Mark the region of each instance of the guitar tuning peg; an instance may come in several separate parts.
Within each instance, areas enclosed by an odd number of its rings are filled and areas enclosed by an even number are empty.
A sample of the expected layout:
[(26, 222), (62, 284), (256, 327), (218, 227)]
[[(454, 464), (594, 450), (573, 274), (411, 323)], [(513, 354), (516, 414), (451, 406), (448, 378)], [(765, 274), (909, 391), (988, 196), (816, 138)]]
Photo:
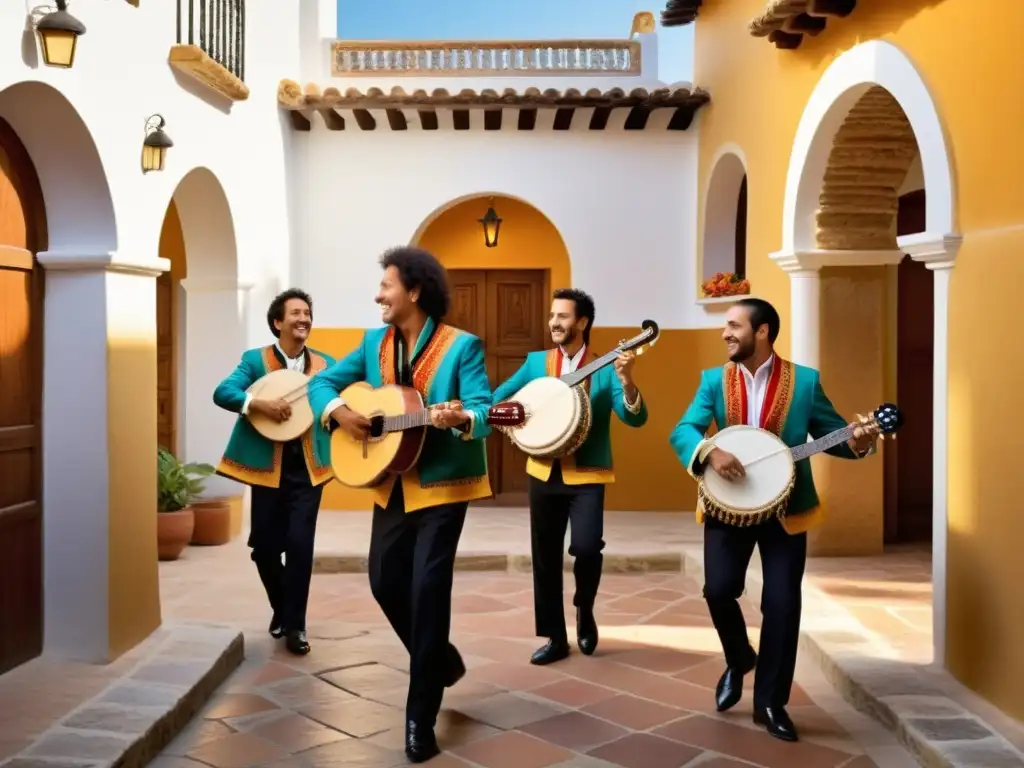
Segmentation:
[(642, 345), (641, 347), (637, 348), (635, 351), (636, 356), (639, 356), (643, 354), (645, 349)]

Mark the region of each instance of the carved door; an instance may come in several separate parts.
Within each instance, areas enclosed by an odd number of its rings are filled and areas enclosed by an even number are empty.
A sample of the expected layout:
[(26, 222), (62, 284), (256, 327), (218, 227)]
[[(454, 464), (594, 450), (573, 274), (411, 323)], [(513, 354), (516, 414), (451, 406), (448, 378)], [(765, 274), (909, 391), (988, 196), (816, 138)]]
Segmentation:
[[(921, 263), (906, 257), (897, 269), (897, 402), (905, 414), (906, 424), (887, 452), (886, 481), (886, 540), (891, 543), (930, 541), (932, 533), (932, 488), (934, 321), (934, 279), (930, 271)], [(925, 231), (925, 194), (923, 190), (902, 196), (899, 201), (898, 232), (900, 236)]]
[(41, 190), (31, 160), (14, 131), (7, 123), (0, 119), (0, 673), (40, 654), (42, 646), (43, 609), (42, 538), (42, 446), (41, 423), (42, 361), (42, 272), (35, 260), (35, 252), (46, 247), (44, 208)]
[(157, 425), (158, 445), (176, 453), (175, 414), (175, 402), (174, 327), (173, 297), (174, 283), (170, 271), (161, 274), (156, 280), (157, 336)]
[[(488, 374), (492, 388), (507, 380), (525, 360), (527, 353), (550, 346), (546, 320), (548, 313), (547, 290), (547, 273), (543, 270), (451, 270), (450, 275), (453, 292), (453, 308), (446, 322), (480, 336), (484, 343)], [(526, 456), (511, 445), (507, 439), (498, 434), (488, 440), (488, 462), (492, 487), (496, 494), (505, 494), (509, 503), (524, 503), (527, 484), (525, 470)]]

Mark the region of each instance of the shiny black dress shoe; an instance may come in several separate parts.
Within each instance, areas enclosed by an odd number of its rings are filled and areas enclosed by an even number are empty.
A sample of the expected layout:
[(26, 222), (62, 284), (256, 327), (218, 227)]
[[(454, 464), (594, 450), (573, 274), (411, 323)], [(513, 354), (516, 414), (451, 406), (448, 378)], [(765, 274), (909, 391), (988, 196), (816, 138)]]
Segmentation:
[(753, 722), (758, 725), (764, 726), (770, 735), (783, 741), (794, 742), (798, 741), (798, 736), (794, 724), (783, 707), (756, 708), (753, 715)]
[(285, 635), (285, 631), (281, 622), (275, 613), (271, 620), (268, 630), (271, 636), (275, 639), (279, 639)]
[(533, 653), (529, 663), (536, 665), (547, 665), (564, 659), (569, 656), (569, 646), (567, 640), (561, 639), (551, 639), (543, 646)]
[(460, 681), (466, 674), (466, 667), (460, 653), (454, 645), (449, 644), (447, 655), (447, 666), (445, 678), (445, 687), (450, 688)]
[(592, 609), (588, 608), (587, 609), (579, 608), (577, 611), (577, 643), (581, 652), (586, 655), (591, 655), (595, 652), (598, 642), (598, 629)]
[(715, 695), (716, 708), (718, 712), (723, 712), (735, 706), (741, 700), (743, 692), (743, 684), (745, 672), (728, 666), (716, 686)]
[(405, 753), (408, 760), (413, 763), (422, 763), (440, 754), (440, 750), (432, 728), (425, 727), (410, 720), (406, 723), (405, 742)]
[(305, 631), (295, 630), (291, 630), (286, 633), (285, 640), (286, 647), (289, 652), (295, 655), (305, 655), (309, 653), (311, 648)]

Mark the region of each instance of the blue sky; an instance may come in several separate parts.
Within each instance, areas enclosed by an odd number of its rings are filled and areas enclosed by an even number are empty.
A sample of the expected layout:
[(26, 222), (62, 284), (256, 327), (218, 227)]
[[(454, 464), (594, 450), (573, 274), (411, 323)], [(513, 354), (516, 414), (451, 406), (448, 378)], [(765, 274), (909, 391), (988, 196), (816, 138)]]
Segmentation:
[[(663, 0), (516, 0), (338, 0), (338, 36), (343, 39), (416, 40), (466, 39), (473, 40), (502, 39), (623, 38), (628, 36), (633, 14), (642, 10), (653, 11), (657, 19), (664, 4)], [(659, 45), (659, 79), (668, 82), (692, 79), (692, 24), (680, 29), (658, 29)]]

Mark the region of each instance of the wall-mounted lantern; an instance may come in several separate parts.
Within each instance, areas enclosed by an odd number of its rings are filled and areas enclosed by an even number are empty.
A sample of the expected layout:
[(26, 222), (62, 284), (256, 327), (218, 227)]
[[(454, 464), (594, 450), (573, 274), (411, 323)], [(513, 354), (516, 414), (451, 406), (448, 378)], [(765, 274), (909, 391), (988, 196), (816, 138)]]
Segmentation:
[(56, 0), (56, 10), (48, 13), (40, 18), (36, 24), (36, 29), (40, 39), (43, 57), (45, 65), (62, 68), (72, 68), (74, 61), (78, 37), (86, 32), (85, 26), (67, 11), (67, 0)]
[(142, 154), (142, 169), (144, 174), (153, 171), (163, 171), (165, 159), (167, 149), (173, 146), (173, 142), (164, 131), (165, 121), (161, 115), (155, 114), (146, 120), (145, 135)]
[(484, 216), (477, 221), (483, 226), (485, 247), (492, 248), (497, 246), (501, 224), (503, 220), (498, 216), (493, 206), (493, 197), (489, 201), (490, 204)]

